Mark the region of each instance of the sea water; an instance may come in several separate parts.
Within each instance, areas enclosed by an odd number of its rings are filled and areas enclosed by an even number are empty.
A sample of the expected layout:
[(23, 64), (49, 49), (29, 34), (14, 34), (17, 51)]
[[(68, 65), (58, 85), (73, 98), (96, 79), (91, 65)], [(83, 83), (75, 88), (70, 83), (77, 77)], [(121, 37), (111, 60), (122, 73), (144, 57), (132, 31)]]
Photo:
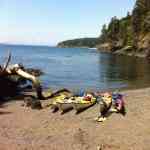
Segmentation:
[(113, 89), (130, 88), (134, 88), (145, 87), (150, 85), (150, 63), (144, 59), (126, 56), (120, 56), (112, 54), (104, 53), (100, 53), (97, 49), (79, 48), (61, 48), (45, 46), (35, 46), (13, 45), (0, 45), (0, 63), (3, 64), (8, 51), (11, 51), (12, 56), (11, 63), (22, 63), (26, 67), (38, 68), (42, 70), (45, 74), (40, 77), (43, 87), (49, 87), (53, 89), (63, 88), (63, 87), (71, 89), (85, 89), (94, 90)]

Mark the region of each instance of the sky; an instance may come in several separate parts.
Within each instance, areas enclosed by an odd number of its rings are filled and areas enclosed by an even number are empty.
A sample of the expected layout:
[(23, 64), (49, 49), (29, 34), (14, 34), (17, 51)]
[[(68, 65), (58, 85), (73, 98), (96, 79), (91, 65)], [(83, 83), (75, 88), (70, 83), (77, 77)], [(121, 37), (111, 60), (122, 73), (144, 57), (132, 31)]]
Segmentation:
[(0, 0), (0, 43), (22, 44), (43, 45), (55, 45), (59, 42), (65, 40), (77, 38), (90, 37), (96, 37), (100, 35), (102, 24), (108, 24), (110, 20), (113, 16), (117, 16), (119, 18), (126, 16), (127, 12), (132, 10), (134, 6), (136, 0)]

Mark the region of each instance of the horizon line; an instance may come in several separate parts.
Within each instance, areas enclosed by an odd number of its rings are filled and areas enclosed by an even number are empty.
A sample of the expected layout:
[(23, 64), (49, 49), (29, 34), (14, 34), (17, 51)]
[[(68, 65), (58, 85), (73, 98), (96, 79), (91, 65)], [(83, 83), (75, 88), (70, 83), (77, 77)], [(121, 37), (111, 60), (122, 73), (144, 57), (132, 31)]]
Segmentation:
[(38, 44), (24, 43), (10, 43), (12, 42), (8, 43), (10, 42), (7, 43), (3, 42), (5, 43), (1, 42), (3, 43), (0, 42), (0, 45), (8, 45), (12, 46), (10, 45), (15, 46), (37, 46), (50, 47), (56, 47), (57, 45), (58, 44), (53, 45), (43, 44)]

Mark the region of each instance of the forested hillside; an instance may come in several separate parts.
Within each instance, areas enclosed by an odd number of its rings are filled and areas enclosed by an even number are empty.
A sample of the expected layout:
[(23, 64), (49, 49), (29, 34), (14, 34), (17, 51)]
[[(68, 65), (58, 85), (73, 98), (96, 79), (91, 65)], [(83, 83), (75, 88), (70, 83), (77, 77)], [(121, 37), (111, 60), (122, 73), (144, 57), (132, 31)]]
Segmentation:
[(96, 46), (98, 43), (98, 38), (83, 38), (79, 39), (69, 40), (58, 43), (58, 47), (88, 47), (92, 48)]
[(130, 14), (128, 11), (126, 16), (120, 19), (119, 20), (116, 16), (111, 19), (110, 23), (106, 25), (106, 24), (103, 25), (100, 37), (96, 38), (86, 38), (71, 40), (65, 41), (58, 44), (58, 46), (63, 47), (96, 47), (100, 50), (102, 51), (118, 53), (125, 54), (140, 56), (150, 57), (150, 0), (137, 0), (132, 12)]
[(109, 24), (103, 26), (102, 33), (100, 37), (99, 38), (99, 44), (96, 46), (101, 50), (102, 50), (119, 53), (125, 53), (133, 55), (141, 55), (149, 57), (150, 51), (150, 0), (137, 0), (134, 8), (131, 14), (129, 13), (128, 12), (127, 16), (121, 19), (117, 19), (117, 17), (113, 17)]

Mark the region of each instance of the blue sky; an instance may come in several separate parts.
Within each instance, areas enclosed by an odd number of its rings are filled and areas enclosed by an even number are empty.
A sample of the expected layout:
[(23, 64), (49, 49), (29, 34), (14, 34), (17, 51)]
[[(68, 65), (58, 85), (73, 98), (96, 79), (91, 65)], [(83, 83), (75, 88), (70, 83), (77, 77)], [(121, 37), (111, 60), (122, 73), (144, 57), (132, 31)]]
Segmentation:
[(112, 16), (116, 16), (120, 18), (121, 17), (126, 15), (127, 11), (131, 11), (133, 7), (136, 0), (0, 0), (0, 42), (6, 43), (21, 44), (27, 44), (50, 45), (55, 45), (57, 42), (69, 39), (84, 37), (94, 37), (99, 36), (101, 29), (102, 25), (109, 22)]

